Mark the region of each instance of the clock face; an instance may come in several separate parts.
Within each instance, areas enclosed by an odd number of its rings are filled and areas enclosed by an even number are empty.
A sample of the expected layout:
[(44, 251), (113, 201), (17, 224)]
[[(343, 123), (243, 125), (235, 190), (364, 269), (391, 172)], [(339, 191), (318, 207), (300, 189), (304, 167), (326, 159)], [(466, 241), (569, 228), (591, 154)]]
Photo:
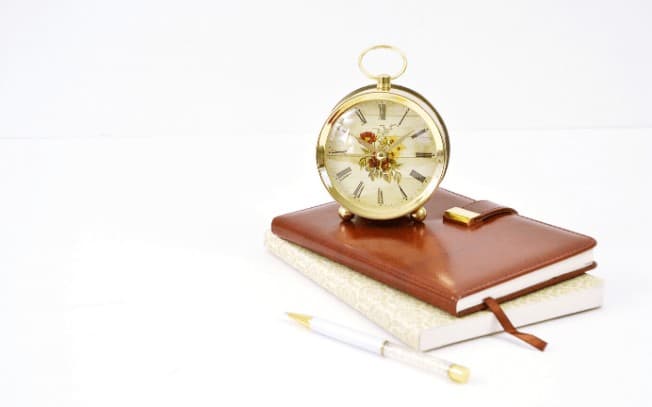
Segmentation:
[(324, 143), (322, 177), (334, 196), (346, 207), (356, 213), (363, 212), (363, 216), (377, 218), (389, 218), (417, 207), (425, 202), (424, 194), (429, 195), (439, 181), (444, 169), (445, 150), (441, 136), (436, 126), (429, 126), (422, 114), (397, 101), (377, 99), (358, 102), (348, 107), (338, 116), (334, 117)]

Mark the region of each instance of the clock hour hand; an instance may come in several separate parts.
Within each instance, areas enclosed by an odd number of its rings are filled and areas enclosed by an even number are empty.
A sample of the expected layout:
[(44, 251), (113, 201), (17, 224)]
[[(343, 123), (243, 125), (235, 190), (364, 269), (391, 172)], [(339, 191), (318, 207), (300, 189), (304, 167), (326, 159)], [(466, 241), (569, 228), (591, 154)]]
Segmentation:
[(365, 141), (358, 136), (354, 136), (352, 135), (357, 142), (362, 146), (366, 148), (370, 151), (372, 152), (375, 150), (373, 145)]
[(330, 157), (358, 157), (356, 158), (370, 156), (373, 154), (350, 154), (345, 152), (335, 151), (331, 151), (333, 152), (329, 152), (326, 154)]

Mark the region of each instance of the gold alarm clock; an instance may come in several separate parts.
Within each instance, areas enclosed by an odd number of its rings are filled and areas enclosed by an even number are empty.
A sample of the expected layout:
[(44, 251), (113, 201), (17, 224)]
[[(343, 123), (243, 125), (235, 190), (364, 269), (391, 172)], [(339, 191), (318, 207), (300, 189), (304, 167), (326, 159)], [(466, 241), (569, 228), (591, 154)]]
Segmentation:
[[(348, 94), (334, 107), (319, 134), (316, 157), (318, 170), (322, 181), (327, 190), (340, 205), (339, 214), (342, 219), (349, 220), (355, 215), (370, 219), (383, 220), (409, 216), (416, 221), (423, 221), (427, 215), (424, 205), (437, 188), (446, 173), (450, 152), (448, 134), (443, 121), (433, 106), (422, 96), (411, 89), (391, 83), (407, 69), (407, 60), (403, 52), (390, 45), (377, 45), (362, 52), (358, 59), (359, 69), (369, 78), (375, 80), (376, 84), (363, 87)], [(402, 56), (402, 66), (395, 75), (369, 73), (364, 65), (364, 58), (369, 52), (378, 49), (388, 49)]]

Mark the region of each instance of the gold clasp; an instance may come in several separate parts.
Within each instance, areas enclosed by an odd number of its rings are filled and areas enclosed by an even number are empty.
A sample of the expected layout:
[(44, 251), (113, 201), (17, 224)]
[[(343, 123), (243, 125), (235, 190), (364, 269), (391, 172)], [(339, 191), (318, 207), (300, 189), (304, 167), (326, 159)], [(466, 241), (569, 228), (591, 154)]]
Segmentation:
[[(377, 88), (382, 91), (389, 91), (391, 85), (391, 81), (401, 76), (405, 71), (407, 67), (407, 59), (404, 53), (399, 49), (393, 46), (381, 44), (382, 45), (376, 45), (366, 49), (358, 56), (358, 66), (362, 73), (369, 78), (377, 81)], [(399, 54), (402, 59), (402, 66), (398, 73), (393, 75), (385, 74), (372, 74), (364, 67), (363, 62), (365, 56), (370, 52), (379, 49), (386, 49)]]
[(473, 221), (481, 215), (479, 213), (462, 208), (458, 207), (453, 207), (448, 209), (444, 213), (444, 218), (448, 220), (470, 226)]

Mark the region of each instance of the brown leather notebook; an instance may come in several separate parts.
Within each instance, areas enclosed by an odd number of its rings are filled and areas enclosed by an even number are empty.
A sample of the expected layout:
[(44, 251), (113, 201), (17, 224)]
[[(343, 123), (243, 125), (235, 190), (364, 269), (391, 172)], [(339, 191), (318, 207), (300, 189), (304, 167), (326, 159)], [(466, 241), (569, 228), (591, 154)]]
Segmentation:
[[(424, 223), (413, 222), (407, 218), (383, 222), (367, 220), (357, 217), (348, 222), (341, 221), (337, 214), (338, 204), (334, 202), (276, 217), (272, 222), (272, 232), (282, 238), (312, 251), (457, 316), (462, 316), (486, 307), (484, 300), (490, 297), (502, 302), (576, 276), (596, 267), (592, 251), (597, 242), (592, 238), (519, 215), (511, 208), (486, 201), (479, 201), (439, 188), (426, 205), (428, 216)], [(444, 212), (453, 206), (471, 211), (477, 215), (468, 226), (444, 218)]]

